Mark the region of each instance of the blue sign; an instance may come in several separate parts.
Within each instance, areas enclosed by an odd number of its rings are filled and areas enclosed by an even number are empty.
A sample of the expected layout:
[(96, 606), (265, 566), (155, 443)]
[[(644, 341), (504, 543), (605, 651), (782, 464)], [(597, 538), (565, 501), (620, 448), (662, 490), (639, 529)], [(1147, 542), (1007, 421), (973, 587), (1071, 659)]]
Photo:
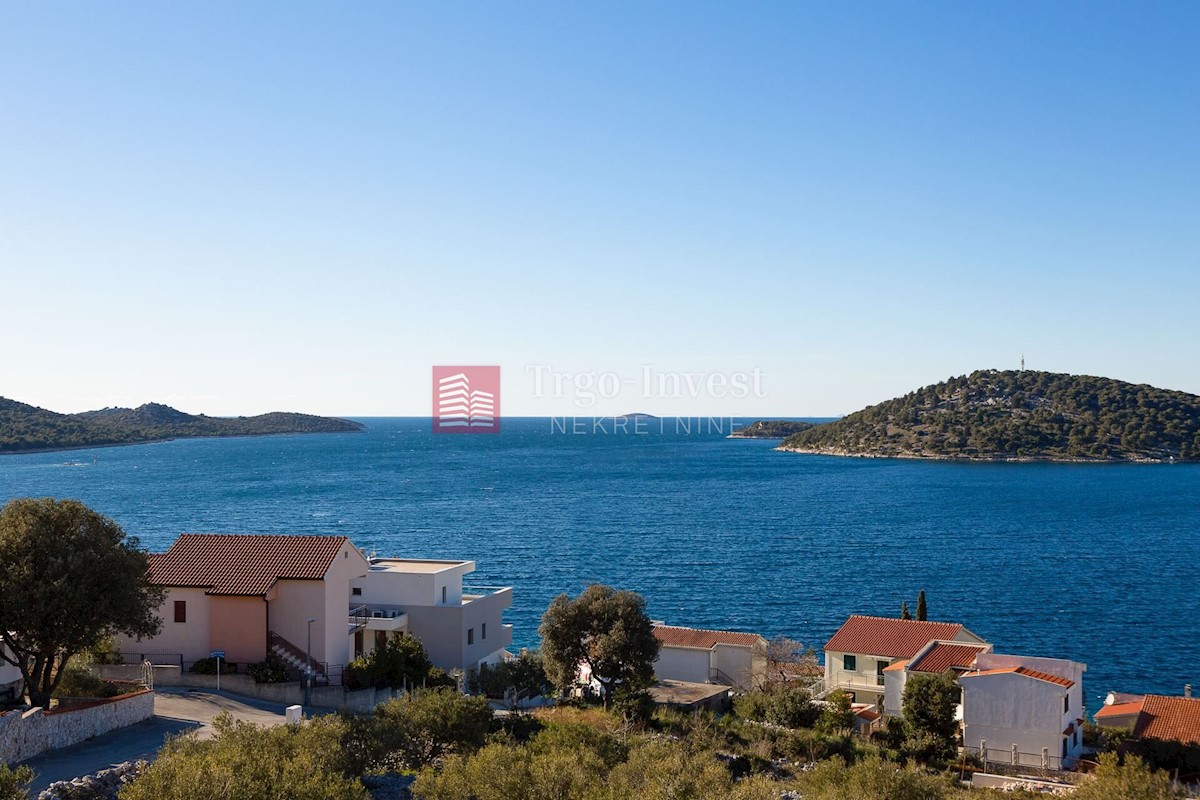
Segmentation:
[(210, 658), (223, 659), (225, 658), (225, 651), (221, 650), (214, 650), (210, 652)]

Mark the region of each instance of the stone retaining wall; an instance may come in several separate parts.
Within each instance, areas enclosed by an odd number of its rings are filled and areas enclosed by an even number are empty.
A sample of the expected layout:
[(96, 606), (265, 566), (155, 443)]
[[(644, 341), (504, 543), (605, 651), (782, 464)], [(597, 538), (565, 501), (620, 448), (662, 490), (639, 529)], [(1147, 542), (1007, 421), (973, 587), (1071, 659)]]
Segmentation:
[(0, 763), (10, 764), (31, 758), (47, 750), (64, 748), (107, 732), (146, 720), (154, 715), (154, 693), (147, 689), (62, 710), (56, 709), (46, 711), (40, 708), (12, 711), (0, 714)]

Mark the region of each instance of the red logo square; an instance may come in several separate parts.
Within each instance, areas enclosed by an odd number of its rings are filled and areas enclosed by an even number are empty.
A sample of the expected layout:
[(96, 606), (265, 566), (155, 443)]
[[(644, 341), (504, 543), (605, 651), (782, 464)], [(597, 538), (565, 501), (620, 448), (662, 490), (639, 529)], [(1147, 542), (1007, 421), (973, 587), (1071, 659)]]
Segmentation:
[(433, 366), (432, 371), (433, 433), (478, 434), (482, 433), (493, 434), (500, 432), (500, 366)]

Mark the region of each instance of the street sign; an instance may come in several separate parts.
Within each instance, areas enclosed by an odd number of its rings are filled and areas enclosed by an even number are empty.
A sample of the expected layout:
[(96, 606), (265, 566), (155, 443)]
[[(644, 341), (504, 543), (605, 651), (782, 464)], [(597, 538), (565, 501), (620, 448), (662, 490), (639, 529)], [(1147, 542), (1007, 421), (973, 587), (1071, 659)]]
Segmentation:
[(210, 658), (216, 658), (225, 659), (225, 651), (221, 650), (214, 650), (210, 652)]

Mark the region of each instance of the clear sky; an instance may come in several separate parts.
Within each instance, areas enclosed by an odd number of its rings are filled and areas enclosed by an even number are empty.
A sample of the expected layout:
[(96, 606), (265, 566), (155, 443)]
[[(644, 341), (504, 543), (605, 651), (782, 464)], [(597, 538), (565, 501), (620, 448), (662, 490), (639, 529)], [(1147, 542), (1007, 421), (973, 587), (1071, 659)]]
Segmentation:
[[(190, 3), (7, 3), (0, 13), (0, 395), (66, 412), (154, 400), (213, 415), (285, 410), (348, 415), (428, 415), (432, 364), (500, 364), (504, 414), (626, 413), (834, 416), (977, 367), (1017, 367), (1106, 375), (1200, 394), (1200, 2), (951, 2), (941, 3)], [(656, 374), (762, 374), (760, 397), (643, 397), (635, 381), (647, 366)], [(614, 374), (627, 381), (620, 396), (583, 409), (576, 394), (535, 397), (531, 367), (559, 374)]]

